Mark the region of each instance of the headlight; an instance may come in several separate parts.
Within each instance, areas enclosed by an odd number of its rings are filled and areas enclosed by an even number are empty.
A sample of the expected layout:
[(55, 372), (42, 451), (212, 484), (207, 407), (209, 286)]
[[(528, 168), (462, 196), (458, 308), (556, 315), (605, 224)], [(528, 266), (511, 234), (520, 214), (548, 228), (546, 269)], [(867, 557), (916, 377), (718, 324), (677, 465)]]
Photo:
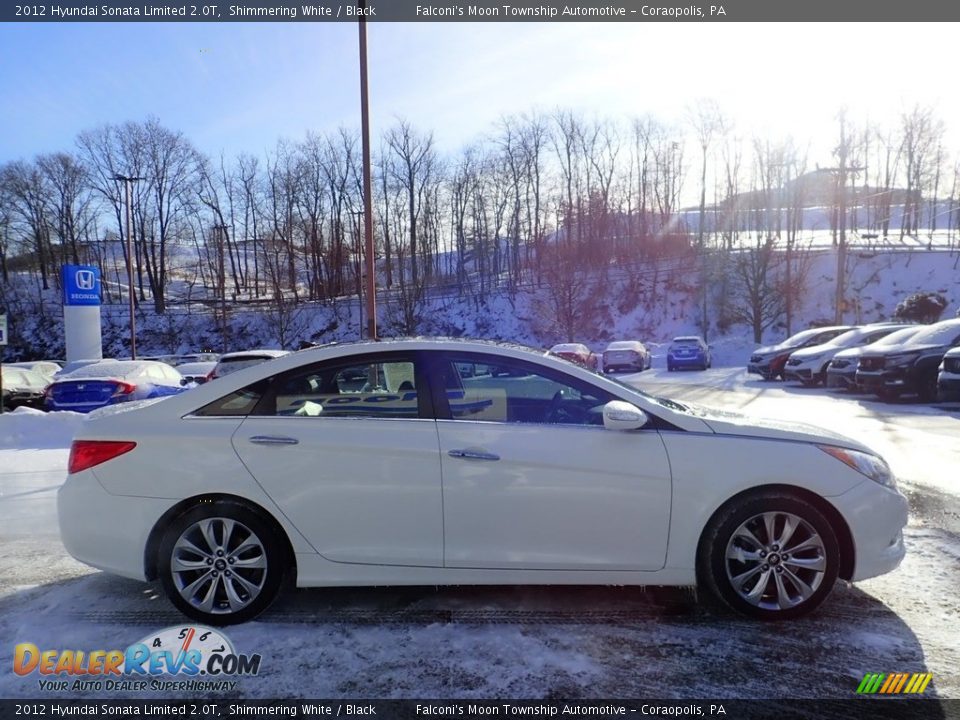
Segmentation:
[(919, 353), (903, 353), (901, 354), (893, 355), (886, 358), (886, 362), (885, 363), (886, 367), (900, 367), (909, 365), (913, 363), (919, 355)]
[(896, 484), (894, 477), (885, 461), (880, 457), (872, 454), (835, 446), (823, 445), (817, 445), (820, 449), (860, 473), (886, 487), (895, 488)]

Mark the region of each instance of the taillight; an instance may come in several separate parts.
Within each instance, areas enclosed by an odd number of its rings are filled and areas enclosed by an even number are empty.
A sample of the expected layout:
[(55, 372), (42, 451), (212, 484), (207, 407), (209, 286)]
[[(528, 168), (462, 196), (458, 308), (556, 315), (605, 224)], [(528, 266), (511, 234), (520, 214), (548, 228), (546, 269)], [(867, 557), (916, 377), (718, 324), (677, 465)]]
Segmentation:
[(116, 388), (112, 396), (115, 397), (122, 395), (128, 395), (132, 393), (136, 390), (136, 385), (127, 382), (117, 381), (115, 384)]
[(131, 441), (107, 441), (85, 440), (74, 440), (71, 447), (68, 465), (68, 473), (77, 473), (108, 461), (128, 452), (136, 447), (136, 443)]

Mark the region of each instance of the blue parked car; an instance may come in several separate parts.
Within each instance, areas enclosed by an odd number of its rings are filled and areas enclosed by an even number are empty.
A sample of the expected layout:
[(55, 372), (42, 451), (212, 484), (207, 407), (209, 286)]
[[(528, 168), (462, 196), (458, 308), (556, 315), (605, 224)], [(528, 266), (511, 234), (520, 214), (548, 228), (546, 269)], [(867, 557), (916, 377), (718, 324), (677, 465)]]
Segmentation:
[(178, 394), (186, 389), (181, 385), (182, 375), (174, 368), (162, 362), (152, 361), (125, 361), (107, 360), (90, 364), (58, 377), (47, 389), (45, 395), (45, 407), (49, 410), (67, 410), (84, 413), (103, 407), (119, 403)]
[(699, 336), (682, 336), (674, 338), (669, 347), (667, 355), (667, 365), (668, 371), (683, 368), (693, 368), (704, 370), (711, 367), (712, 362), (711, 354), (708, 344)]

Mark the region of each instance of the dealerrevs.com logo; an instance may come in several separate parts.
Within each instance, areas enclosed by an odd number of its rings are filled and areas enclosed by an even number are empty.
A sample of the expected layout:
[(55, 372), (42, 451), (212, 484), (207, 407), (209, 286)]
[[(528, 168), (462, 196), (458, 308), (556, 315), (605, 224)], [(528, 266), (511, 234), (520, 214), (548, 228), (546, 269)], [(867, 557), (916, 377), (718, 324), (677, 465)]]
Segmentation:
[[(227, 678), (259, 674), (261, 655), (237, 653), (231, 641), (219, 630), (204, 626), (170, 626), (123, 649), (97, 650), (43, 649), (31, 642), (18, 643), (14, 648), (13, 669), (15, 674), (25, 677), (39, 675), (39, 689), (43, 691), (141, 691), (145, 690), (186, 691), (233, 690), (238, 682)], [(161, 679), (160, 675), (184, 678), (176, 680)]]

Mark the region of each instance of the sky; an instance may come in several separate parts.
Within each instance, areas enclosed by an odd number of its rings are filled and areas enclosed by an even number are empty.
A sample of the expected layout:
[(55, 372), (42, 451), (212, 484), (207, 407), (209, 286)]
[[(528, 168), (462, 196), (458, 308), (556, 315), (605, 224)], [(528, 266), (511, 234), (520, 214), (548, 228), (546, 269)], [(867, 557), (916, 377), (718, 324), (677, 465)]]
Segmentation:
[[(895, 123), (901, 111), (917, 102), (935, 107), (948, 126), (948, 144), (960, 150), (960, 96), (951, 90), (942, 70), (954, 66), (955, 28), (949, 24), (899, 24), (496, 23), (369, 23), (370, 99), (374, 137), (403, 117), (422, 129), (433, 131), (441, 149), (451, 153), (489, 133), (501, 116), (564, 107), (590, 117), (624, 120), (646, 114), (682, 124), (698, 98), (715, 98), (742, 137), (795, 138), (812, 146), (812, 159), (827, 163), (838, 110), (846, 105), (852, 118)], [(341, 126), (360, 128), (357, 29), (354, 23), (0, 23), (0, 162), (71, 148), (78, 132), (100, 125), (157, 116), (164, 125), (181, 131), (208, 155), (267, 152), (282, 138), (301, 140), (307, 131), (326, 132)]]

